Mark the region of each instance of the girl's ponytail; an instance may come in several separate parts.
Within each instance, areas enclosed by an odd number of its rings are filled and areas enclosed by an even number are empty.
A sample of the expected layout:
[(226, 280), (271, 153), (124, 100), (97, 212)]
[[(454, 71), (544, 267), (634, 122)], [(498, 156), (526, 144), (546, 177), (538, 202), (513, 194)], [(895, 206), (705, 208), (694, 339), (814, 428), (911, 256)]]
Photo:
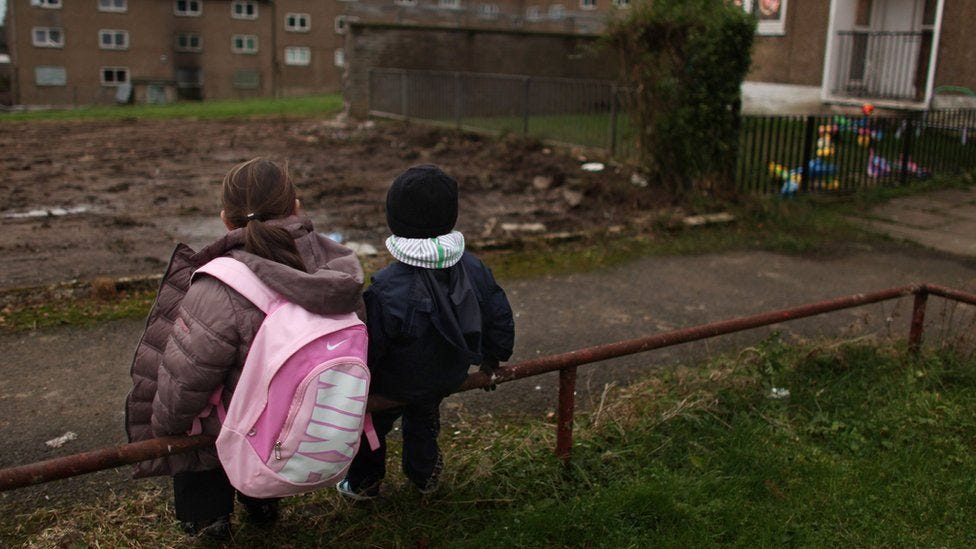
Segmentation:
[(232, 226), (244, 228), (245, 250), (258, 256), (302, 270), (307, 270), (289, 232), (283, 228), (271, 225), (265, 221), (287, 217), (295, 213), (296, 191), (285, 170), (272, 161), (262, 158), (257, 158), (234, 167), (225, 177), (223, 183), (223, 206), (225, 218)]

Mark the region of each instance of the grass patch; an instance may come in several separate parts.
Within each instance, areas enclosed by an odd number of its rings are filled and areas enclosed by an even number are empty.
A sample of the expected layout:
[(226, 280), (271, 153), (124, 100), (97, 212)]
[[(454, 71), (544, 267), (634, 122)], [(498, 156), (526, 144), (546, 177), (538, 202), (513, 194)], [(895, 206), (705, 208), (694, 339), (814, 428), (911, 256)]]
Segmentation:
[(42, 303), (34, 303), (23, 305), (9, 305), (0, 311), (0, 332), (18, 332), (66, 325), (79, 326), (87, 326), (108, 321), (126, 318), (140, 318), (146, 316), (155, 298), (155, 290), (141, 290), (120, 292), (112, 298), (101, 299), (95, 298), (65, 298)]
[(18, 112), (0, 115), (0, 122), (84, 120), (153, 119), (186, 118), (208, 119), (275, 115), (280, 116), (331, 116), (341, 111), (344, 104), (341, 94), (331, 94), (279, 99), (266, 99), (197, 101), (186, 101), (164, 105), (138, 105), (82, 107), (66, 110), (53, 110)]
[[(552, 547), (590, 546), (607, 547), (736, 545), (745, 546), (968, 546), (976, 542), (976, 484), (970, 473), (976, 465), (976, 359), (959, 354), (931, 352), (917, 359), (906, 356), (900, 348), (862, 343), (793, 346), (774, 336), (761, 345), (702, 367), (677, 368), (615, 392), (578, 419), (572, 467), (565, 470), (552, 456), (554, 426), (533, 419), (486, 419), (445, 427), (441, 440), (448, 464), (443, 491), (422, 500), (396, 470), (398, 443), (391, 443), (390, 474), (381, 502), (364, 506), (349, 505), (330, 490), (286, 500), (281, 524), (272, 532), (275, 546), (313, 546), (326, 539), (341, 545), (365, 546)], [(113, 498), (56, 511), (5, 512), (0, 541), (11, 544), (79, 546), (176, 547), (186, 543), (175, 525), (167, 494), (149, 488), (133, 496)], [(261, 545), (270, 533), (250, 528), (239, 515), (236, 542), (242, 546)], [(769, 398), (771, 387), (790, 389), (789, 398)]]

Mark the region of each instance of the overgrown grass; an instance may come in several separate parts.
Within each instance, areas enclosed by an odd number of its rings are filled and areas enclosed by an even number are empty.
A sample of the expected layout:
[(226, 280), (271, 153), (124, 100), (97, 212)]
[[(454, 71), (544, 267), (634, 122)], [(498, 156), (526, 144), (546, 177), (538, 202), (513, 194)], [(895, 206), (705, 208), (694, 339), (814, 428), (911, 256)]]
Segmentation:
[(65, 325), (86, 326), (108, 321), (126, 318), (139, 318), (147, 315), (155, 297), (155, 290), (140, 290), (128, 292), (121, 292), (110, 298), (72, 298), (56, 299), (43, 303), (33, 303), (25, 305), (9, 305), (0, 311), (0, 332), (19, 332)]
[(103, 119), (109, 120), (134, 118), (142, 119), (189, 118), (207, 119), (274, 115), (283, 116), (331, 116), (341, 111), (343, 107), (343, 99), (339, 93), (322, 95), (277, 99), (219, 100), (209, 101), (185, 101), (164, 105), (138, 105), (81, 107), (73, 109), (18, 112), (0, 115), (0, 123), (6, 121), (10, 122), (56, 120), (80, 120)]
[[(328, 491), (285, 500), (283, 518), (272, 534), (249, 527), (240, 515), (235, 541), (242, 546), (302, 547), (329, 544), (366, 547), (447, 546), (555, 547), (744, 546), (970, 546), (976, 542), (976, 482), (971, 474), (976, 464), (976, 360), (962, 354), (931, 352), (915, 359), (894, 347), (862, 343), (792, 346), (774, 336), (763, 344), (702, 367), (677, 368), (610, 394), (578, 418), (572, 466), (565, 470), (552, 455), (554, 426), (539, 419), (478, 417), (446, 428), (440, 438), (449, 465), (441, 492), (422, 500), (396, 471), (398, 443), (392, 442), (391, 472), (380, 503), (352, 506)], [(146, 489), (137, 494), (64, 509), (5, 514), (0, 530), (0, 542), (33, 546), (77, 546), (177, 547), (186, 543), (175, 525), (166, 494)], [(787, 398), (770, 398), (772, 387), (789, 390)]]

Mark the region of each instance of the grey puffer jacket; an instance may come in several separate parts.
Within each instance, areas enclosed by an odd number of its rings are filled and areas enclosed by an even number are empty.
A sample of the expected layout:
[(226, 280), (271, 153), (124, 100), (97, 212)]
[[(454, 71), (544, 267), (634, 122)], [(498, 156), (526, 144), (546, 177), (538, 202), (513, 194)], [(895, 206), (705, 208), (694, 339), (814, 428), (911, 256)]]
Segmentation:
[[(291, 217), (267, 222), (286, 228), (293, 236), (308, 272), (303, 272), (243, 251), (243, 229), (234, 230), (197, 253), (181, 243), (173, 254), (135, 354), (131, 370), (133, 387), (126, 400), (126, 429), (130, 443), (166, 435), (181, 435), (189, 431), (195, 418), (207, 407), (208, 399), (222, 385), (222, 402), (228, 407), (253, 338), (264, 318), (264, 313), (235, 291), (212, 277), (202, 276), (190, 283), (194, 271), (215, 257), (228, 256), (243, 262), (265, 283), (290, 301), (320, 315), (362, 311), (363, 271), (357, 258), (351, 250), (315, 233), (309, 220)], [(179, 472), (209, 470), (220, 466), (214, 447), (139, 463), (135, 468), (135, 476), (171, 475)], [(214, 414), (202, 421), (202, 433), (217, 436), (220, 426)]]

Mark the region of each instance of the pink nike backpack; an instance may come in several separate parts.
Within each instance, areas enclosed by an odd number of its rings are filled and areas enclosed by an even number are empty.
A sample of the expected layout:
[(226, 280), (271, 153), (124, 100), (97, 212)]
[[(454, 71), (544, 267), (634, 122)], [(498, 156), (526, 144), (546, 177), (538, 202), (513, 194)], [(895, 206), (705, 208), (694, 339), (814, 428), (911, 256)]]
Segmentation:
[[(366, 407), (370, 375), (366, 365), (367, 333), (364, 324), (353, 314), (318, 316), (289, 302), (268, 287), (244, 264), (234, 259), (223, 257), (211, 261), (196, 271), (215, 277), (238, 292), (267, 314), (255, 337), (229, 407), (223, 411), (220, 388), (211, 396), (212, 407), (200, 415), (205, 418), (215, 408), (222, 425), (216, 444), (219, 458), (232, 485), (246, 495), (259, 498), (280, 497), (332, 486), (342, 479), (359, 447), (361, 434), (365, 432), (372, 448), (379, 446)], [(192, 434), (199, 433), (199, 421), (195, 421)]]

